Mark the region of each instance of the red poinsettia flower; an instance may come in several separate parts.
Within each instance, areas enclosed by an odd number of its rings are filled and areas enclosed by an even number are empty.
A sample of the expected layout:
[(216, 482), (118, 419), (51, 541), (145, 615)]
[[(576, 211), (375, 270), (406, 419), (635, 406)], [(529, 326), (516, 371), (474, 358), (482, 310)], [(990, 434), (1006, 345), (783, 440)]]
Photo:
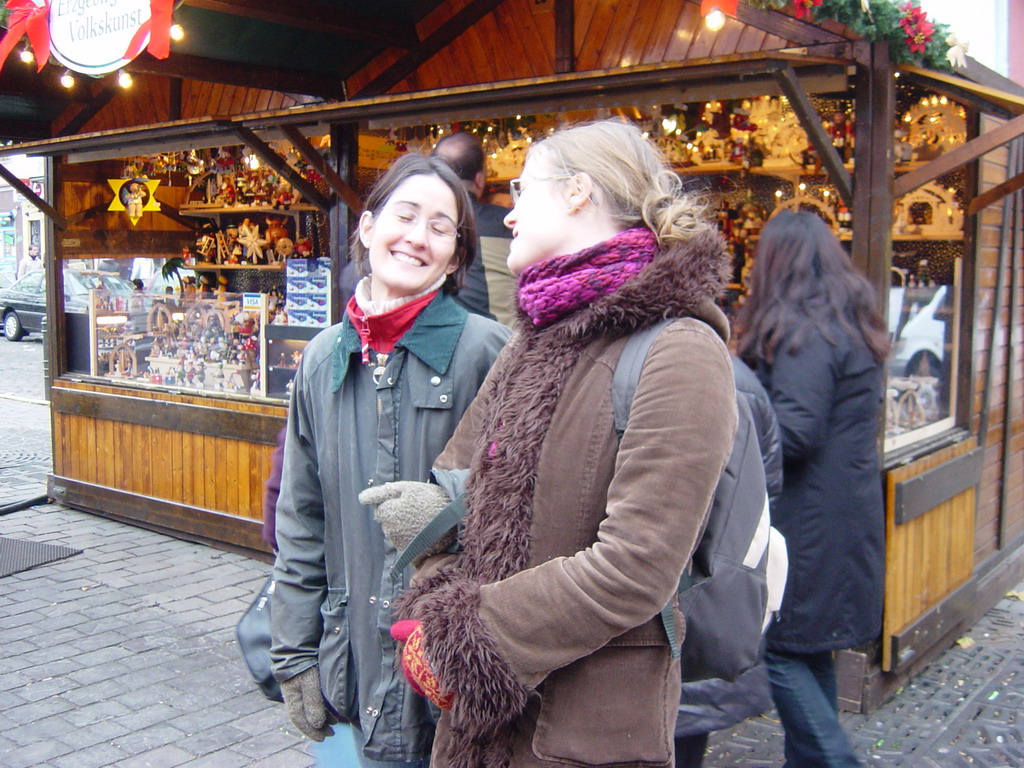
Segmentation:
[(906, 35), (906, 42), (911, 52), (918, 53), (925, 52), (927, 44), (931, 42), (935, 29), (934, 24), (929, 21), (924, 11), (910, 0), (899, 7), (904, 14), (899, 23)]
[(794, 8), (796, 12), (796, 17), (799, 19), (806, 17), (810, 18), (811, 14), (811, 8), (819, 6), (822, 4), (822, 0), (793, 0)]

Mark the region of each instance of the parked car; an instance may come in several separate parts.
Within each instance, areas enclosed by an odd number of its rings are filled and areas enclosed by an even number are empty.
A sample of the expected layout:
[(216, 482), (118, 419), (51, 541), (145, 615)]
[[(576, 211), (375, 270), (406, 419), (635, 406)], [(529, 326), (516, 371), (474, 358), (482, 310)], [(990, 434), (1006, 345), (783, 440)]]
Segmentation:
[[(45, 273), (40, 270), (26, 275), (7, 288), (0, 289), (0, 314), (2, 318), (4, 336), (10, 341), (18, 341), (27, 334), (41, 332), (46, 309)], [(89, 290), (94, 289), (104, 290), (130, 297), (134, 289), (130, 282), (112, 274), (64, 269), (65, 312), (87, 313), (89, 303)]]

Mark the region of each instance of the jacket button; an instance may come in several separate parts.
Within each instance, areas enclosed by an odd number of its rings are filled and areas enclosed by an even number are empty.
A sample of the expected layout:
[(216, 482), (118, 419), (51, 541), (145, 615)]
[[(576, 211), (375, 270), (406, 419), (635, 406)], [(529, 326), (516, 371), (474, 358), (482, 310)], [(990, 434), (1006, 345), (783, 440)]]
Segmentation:
[(372, 605), (376, 604), (377, 600), (377, 596), (370, 596), (368, 602)]
[(387, 383), (389, 386), (393, 386), (394, 382), (392, 377), (390, 377), (387, 379)]
[(340, 626), (336, 626), (333, 631), (334, 631), (335, 634), (340, 634), (341, 630), (341, 628)]
[(438, 376), (433, 376), (430, 380), (431, 385), (436, 386), (440, 385), (442, 379)]
[(367, 482), (368, 485), (370, 486), (374, 485), (374, 478), (369, 478)]
[(387, 608), (391, 607), (390, 606), (390, 601), (388, 600), (383, 600), (381, 603), (382, 607)]
[(379, 716), (380, 712), (376, 709), (372, 709), (371, 716), (375, 718)]
[(441, 403), (446, 403), (448, 400), (448, 396), (446, 395), (440, 395), (439, 399)]

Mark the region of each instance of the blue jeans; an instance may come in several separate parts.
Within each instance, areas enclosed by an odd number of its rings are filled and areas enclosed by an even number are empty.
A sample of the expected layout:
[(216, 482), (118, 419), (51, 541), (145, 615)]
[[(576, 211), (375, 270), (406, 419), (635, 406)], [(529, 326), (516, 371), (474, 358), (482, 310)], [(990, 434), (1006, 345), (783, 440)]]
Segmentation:
[(312, 749), (319, 768), (429, 768), (429, 759), (410, 762), (386, 762), (372, 760), (362, 753), (360, 735), (350, 724), (336, 724), (332, 727), (336, 733), (321, 743), (312, 742)]
[(772, 690), (772, 696), (785, 732), (785, 768), (851, 768), (861, 766), (839, 722), (834, 664), (832, 653), (790, 654), (770, 651), (765, 654)]

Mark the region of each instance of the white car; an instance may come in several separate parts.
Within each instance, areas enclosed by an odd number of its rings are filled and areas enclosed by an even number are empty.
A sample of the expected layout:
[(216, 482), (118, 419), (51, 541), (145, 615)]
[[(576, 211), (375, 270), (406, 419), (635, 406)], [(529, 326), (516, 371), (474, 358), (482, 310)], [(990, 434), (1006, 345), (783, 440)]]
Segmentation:
[(894, 287), (890, 289), (889, 326), (894, 336), (893, 347), (889, 361), (889, 372), (895, 376), (940, 376), (946, 357), (947, 337), (951, 343), (953, 312), (947, 305), (947, 296), (950, 292), (950, 286), (940, 285), (925, 287)]

